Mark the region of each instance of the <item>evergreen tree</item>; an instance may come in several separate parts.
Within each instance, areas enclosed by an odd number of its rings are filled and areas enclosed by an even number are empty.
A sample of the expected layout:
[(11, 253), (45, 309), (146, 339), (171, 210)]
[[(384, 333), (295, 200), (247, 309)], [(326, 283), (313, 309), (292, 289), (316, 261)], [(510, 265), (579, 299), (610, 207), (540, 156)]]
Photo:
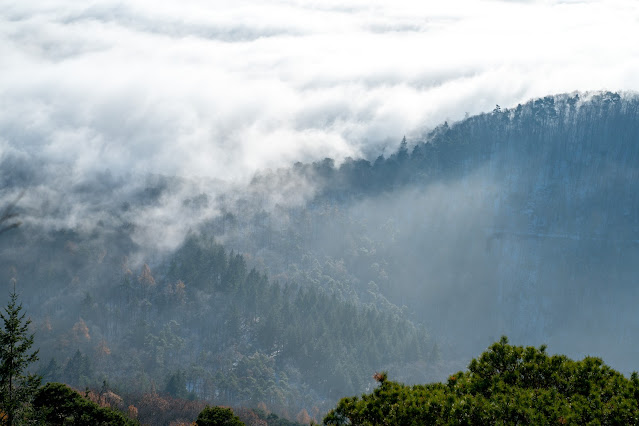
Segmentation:
[(177, 398), (188, 398), (188, 393), (186, 387), (186, 378), (184, 372), (179, 370), (170, 376), (168, 380), (165, 388), (165, 392), (170, 395)]
[(38, 372), (38, 373), (42, 378), (45, 383), (50, 382), (54, 382), (60, 380), (60, 376), (62, 368), (56, 360), (56, 359), (52, 357), (47, 365), (43, 368), (41, 367)]
[(9, 425), (15, 424), (19, 415), (29, 410), (31, 402), (41, 382), (41, 377), (27, 372), (28, 367), (38, 359), (38, 350), (31, 352), (34, 341), (34, 335), (28, 332), (31, 319), (25, 319), (25, 315), (22, 311), (22, 304), (17, 303), (18, 296), (14, 288), (8, 304), (4, 309), (4, 313), (0, 312), (0, 318), (3, 323), (0, 332), (0, 406), (5, 415), (5, 423)]
[(215, 406), (206, 406), (200, 413), (195, 423), (198, 426), (220, 426), (224, 425), (229, 426), (240, 426), (244, 424), (233, 412), (230, 408)]
[(88, 356), (81, 353), (79, 348), (68, 361), (64, 369), (64, 379), (73, 386), (85, 386), (89, 384), (91, 380), (91, 369), (90, 360)]

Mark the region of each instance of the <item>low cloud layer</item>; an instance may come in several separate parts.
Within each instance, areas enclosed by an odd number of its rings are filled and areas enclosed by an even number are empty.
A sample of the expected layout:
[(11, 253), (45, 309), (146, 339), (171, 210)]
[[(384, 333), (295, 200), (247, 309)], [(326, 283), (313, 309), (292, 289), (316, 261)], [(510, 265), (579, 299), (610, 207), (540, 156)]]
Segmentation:
[(492, 109), (494, 105), (511, 106), (537, 96), (577, 90), (636, 90), (639, 86), (639, 46), (635, 43), (639, 14), (633, 0), (595, 1), (487, 1), (464, 0), (431, 2), (331, 1), (149, 1), (145, 0), (76, 2), (57, 0), (30, 2), (0, 0), (0, 160), (4, 165), (4, 185), (8, 184), (8, 164), (30, 164), (45, 181), (54, 173), (70, 184), (107, 170), (115, 176), (151, 173), (232, 180), (249, 178), (257, 170), (328, 157), (374, 157), (395, 148), (403, 134), (413, 138), (441, 122)]

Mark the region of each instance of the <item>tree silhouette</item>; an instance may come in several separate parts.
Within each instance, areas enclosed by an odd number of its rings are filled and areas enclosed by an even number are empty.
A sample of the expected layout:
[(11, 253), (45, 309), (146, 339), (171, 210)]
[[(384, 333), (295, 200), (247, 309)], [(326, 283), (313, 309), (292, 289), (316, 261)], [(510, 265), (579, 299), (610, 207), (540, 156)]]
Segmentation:
[(28, 367), (38, 359), (38, 350), (31, 352), (34, 341), (34, 335), (29, 333), (30, 318), (25, 320), (25, 315), (22, 311), (22, 305), (17, 302), (18, 296), (14, 287), (8, 304), (0, 314), (2, 325), (0, 332), (0, 405), (6, 416), (6, 424), (11, 425), (15, 424), (17, 416), (24, 412), (28, 411), (31, 402), (41, 382), (41, 376), (27, 372)]

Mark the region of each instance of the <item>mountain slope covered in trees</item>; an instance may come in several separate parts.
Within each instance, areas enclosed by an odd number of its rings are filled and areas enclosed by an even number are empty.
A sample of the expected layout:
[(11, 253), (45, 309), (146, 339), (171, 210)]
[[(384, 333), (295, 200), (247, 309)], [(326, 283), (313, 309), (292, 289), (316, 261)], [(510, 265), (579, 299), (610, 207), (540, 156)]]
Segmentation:
[[(14, 256), (5, 268), (13, 273), (33, 315), (41, 360), (40, 372), (46, 381), (60, 381), (79, 388), (99, 386), (104, 380), (123, 392), (155, 392), (185, 399), (201, 399), (219, 404), (255, 407), (261, 403), (272, 409), (295, 414), (301, 410), (318, 413), (348, 391), (360, 391), (370, 384), (370, 371), (383, 367), (400, 372), (403, 367), (425, 368), (435, 356), (432, 343), (426, 331), (392, 310), (348, 302), (313, 286), (273, 282), (255, 269), (249, 269), (243, 255), (227, 251), (211, 239), (190, 235), (180, 248), (157, 266), (156, 274), (145, 264), (134, 273), (120, 253), (104, 254), (101, 247), (79, 237), (50, 235), (52, 247), (41, 241), (41, 251), (50, 255), (33, 268)], [(12, 243), (20, 246), (30, 232), (25, 228), (12, 235)]]
[(635, 310), (637, 262), (639, 258), (639, 98), (632, 94), (596, 93), (551, 96), (509, 109), (502, 109), (438, 127), (424, 137), (402, 142), (392, 155), (373, 160), (347, 159), (339, 164), (331, 159), (261, 173), (246, 188), (166, 176), (114, 176), (105, 172), (65, 189), (48, 186), (44, 172), (23, 161), (1, 169), (0, 180), (11, 196), (26, 191), (17, 211), (24, 225), (0, 239), (0, 275), (5, 283), (15, 279), (26, 310), (32, 315), (44, 378), (81, 387), (109, 384), (122, 392), (157, 393), (179, 398), (202, 398), (212, 403), (256, 407), (261, 403), (292, 418), (303, 410), (317, 418), (342, 396), (370, 390), (373, 371), (388, 370), (391, 376), (409, 384), (445, 378), (446, 372), (457, 369), (502, 333), (529, 344), (545, 343), (574, 358), (597, 352), (625, 374), (634, 369), (639, 347), (632, 337), (639, 331)]
[(448, 357), (468, 358), (502, 333), (519, 340), (540, 344), (546, 342), (572, 356), (584, 356), (591, 350), (604, 355), (615, 367), (630, 373), (639, 348), (631, 337), (639, 331), (632, 301), (636, 299), (636, 266), (639, 256), (639, 101), (637, 95), (602, 92), (550, 96), (508, 109), (501, 109), (436, 128), (421, 139), (404, 142), (394, 154), (374, 160), (347, 160), (338, 166), (331, 159), (264, 174), (252, 183), (256, 194), (291, 175), (312, 184), (314, 192), (300, 208), (271, 208), (257, 197), (241, 199), (233, 213), (219, 217), (211, 227), (230, 245), (252, 255), (273, 276), (295, 277), (312, 276), (313, 282), (356, 300), (406, 306), (416, 320), (427, 325)]

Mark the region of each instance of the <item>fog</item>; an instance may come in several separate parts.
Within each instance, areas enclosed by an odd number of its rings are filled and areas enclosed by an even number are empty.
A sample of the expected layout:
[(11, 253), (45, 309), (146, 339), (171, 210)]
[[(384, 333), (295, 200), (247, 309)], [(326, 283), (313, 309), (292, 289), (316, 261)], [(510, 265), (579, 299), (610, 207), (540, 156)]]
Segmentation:
[(136, 172), (247, 181), (258, 170), (329, 157), (339, 162), (347, 156), (374, 158), (382, 152), (392, 152), (403, 135), (416, 136), (444, 121), (492, 109), (494, 105), (511, 106), (538, 96), (575, 90), (630, 89), (638, 87), (637, 45), (629, 35), (636, 32), (637, 12), (633, 2), (494, 1), (410, 2), (346, 2), (248, 1), (218, 2), (190, 1), (76, 2), (60, 1), (18, 2), (3, 0), (0, 15), (0, 157), (37, 164), (48, 180), (53, 173), (81, 179), (92, 173), (109, 171), (117, 177)]
[[(180, 242), (178, 236), (201, 219), (176, 208), (183, 199), (208, 193), (210, 205), (202, 220), (218, 213), (215, 197), (232, 186), (246, 184), (256, 173), (329, 157), (339, 165), (346, 157), (371, 159), (394, 152), (403, 134), (413, 139), (446, 120), (458, 120), (469, 114), (492, 110), (495, 105), (512, 106), (538, 96), (580, 89), (632, 89), (638, 87), (637, 45), (629, 35), (636, 31), (637, 13), (632, 2), (472, 1), (436, 2), (426, 6), (418, 2), (323, 2), (319, 4), (290, 1), (199, 2), (99, 1), (80, 4), (66, 1), (16, 2), (4, 0), (0, 11), (0, 184), (9, 199), (25, 185), (31, 186), (22, 204), (35, 215), (49, 219), (66, 210), (60, 226), (92, 226), (105, 211), (124, 202), (145, 187), (148, 174), (187, 178), (192, 191), (141, 212), (131, 212), (126, 220), (168, 231), (151, 230), (138, 238), (142, 245), (155, 244), (169, 249)], [(76, 188), (116, 186), (107, 199), (74, 198)], [(301, 201), (312, 196), (314, 187), (295, 184), (296, 194), (269, 194), (273, 199)]]
[[(351, 249), (361, 251), (363, 247), (376, 252), (372, 259), (384, 259), (385, 274), (374, 273), (371, 269), (373, 261), (360, 254), (358, 262), (349, 263), (354, 279), (372, 279), (378, 289), (395, 305), (408, 307), (415, 319), (426, 324), (439, 345), (445, 360), (456, 363), (456, 368), (464, 369), (470, 359), (504, 334), (519, 345), (549, 345), (551, 351), (579, 359), (590, 355), (603, 357), (604, 361), (627, 374), (636, 369), (636, 355), (639, 349), (630, 336), (638, 330), (631, 301), (636, 295), (634, 272), (639, 254), (636, 235), (628, 229), (625, 237), (615, 233), (615, 221), (602, 205), (590, 204), (592, 217), (607, 222), (605, 231), (598, 235), (593, 225), (578, 230), (571, 227), (571, 212), (551, 219), (550, 231), (542, 232), (531, 229), (529, 221), (518, 211), (516, 198), (523, 195), (508, 183), (506, 175), (484, 168), (462, 178), (423, 187), (404, 189), (356, 203), (343, 214), (362, 225), (360, 238)], [(312, 248), (339, 259), (347, 257), (341, 235), (348, 235), (348, 230), (330, 227), (316, 231), (324, 237), (310, 243)], [(549, 219), (557, 206), (552, 203), (538, 207)], [(531, 177), (510, 175), (511, 180), (527, 180)], [(453, 367), (443, 368), (441, 379)]]
[(411, 150), (399, 151), (383, 161), (346, 163), (339, 171), (324, 162), (313, 165), (316, 181), (327, 182), (328, 188), (304, 207), (276, 211), (244, 208), (233, 226), (213, 228), (229, 246), (250, 254), (255, 264), (275, 278), (309, 283), (358, 302), (387, 306), (388, 302), (417, 322), (425, 324), (439, 344), (444, 360), (455, 364), (441, 372), (464, 368), (469, 359), (504, 334), (520, 345), (550, 344), (551, 351), (577, 358), (595, 354), (627, 374), (636, 369), (635, 357), (639, 350), (630, 336), (638, 331), (631, 300), (636, 293), (634, 273), (639, 252), (636, 214), (639, 200), (634, 190), (638, 174), (636, 165), (637, 97), (632, 94), (571, 94), (537, 100), (512, 110), (478, 116), (448, 128), (443, 126)]
[[(337, 367), (323, 365), (330, 380), (307, 384), (300, 371), (312, 371), (309, 352), (333, 330), (318, 328), (313, 318), (297, 330), (287, 326), (281, 305), (301, 302), (315, 309), (322, 296), (341, 310), (330, 312), (333, 329), (352, 323), (347, 314), (377, 312), (378, 325), (393, 317), (402, 328), (399, 337), (386, 329), (384, 344), (400, 338), (407, 357), (381, 366), (404, 380), (443, 379), (505, 333), (515, 345), (550, 344), (550, 350), (577, 358), (595, 354), (626, 374), (636, 368), (635, 267), (638, 257), (637, 135), (639, 48), (634, 40), (639, 16), (633, 1), (472, 1), (424, 2), (182, 1), (19, 2), (0, 0), (0, 206), (20, 198), (15, 210), (23, 226), (2, 236), (2, 275), (20, 282), (26, 309), (33, 313), (43, 338), (43, 353), (67, 363), (76, 347), (98, 359), (92, 378), (75, 377), (78, 387), (109, 373), (131, 388), (151, 389), (184, 362), (193, 362), (193, 381), (204, 371), (212, 385), (200, 393), (214, 399), (226, 385), (223, 403), (238, 401), (239, 392), (215, 374), (238, 374), (236, 360), (260, 356), (274, 378), (284, 371), (292, 381), (277, 385), (297, 398), (294, 408), (328, 407), (344, 385), (358, 393), (371, 375), (358, 370), (357, 357), (368, 356), (368, 367), (375, 365), (375, 349), (334, 350)], [(78, 340), (72, 328), (79, 322), (134, 362), (101, 362), (94, 342)], [(190, 347), (166, 362), (155, 360), (162, 332), (186, 339)], [(284, 293), (274, 283), (318, 289), (313, 297)], [(266, 294), (280, 307), (268, 313), (247, 307)], [(370, 345), (374, 331), (351, 328), (341, 334), (355, 333)], [(254, 267), (271, 281), (253, 273), (238, 285), (234, 280)], [(316, 333), (317, 340), (304, 343), (302, 333)], [(203, 339), (209, 354), (199, 359)], [(167, 321), (183, 323), (181, 332)]]

